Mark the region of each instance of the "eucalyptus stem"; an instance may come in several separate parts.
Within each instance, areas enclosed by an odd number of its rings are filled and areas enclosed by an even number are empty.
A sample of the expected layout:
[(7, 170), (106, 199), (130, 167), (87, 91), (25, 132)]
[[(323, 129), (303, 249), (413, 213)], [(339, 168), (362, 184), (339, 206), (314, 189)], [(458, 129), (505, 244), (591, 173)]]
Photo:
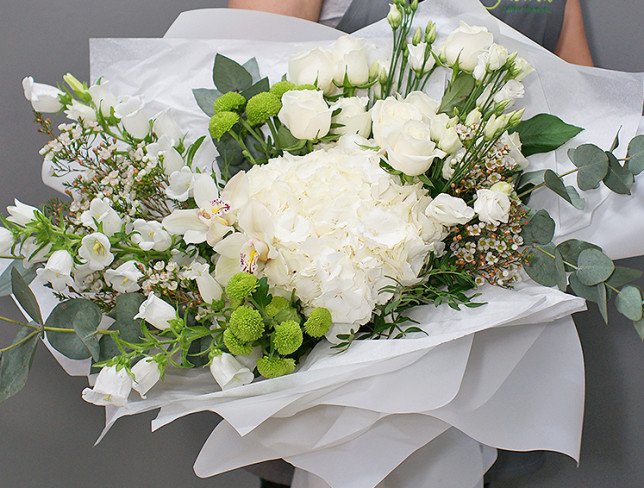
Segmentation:
[(40, 333), (39, 331), (34, 331), (29, 334), (20, 340), (4, 348), (0, 349), (0, 353), (3, 353), (8, 351), (21, 345), (29, 340), (36, 335)]
[[(545, 186), (545, 181), (517, 195), (519, 199), (520, 198), (527, 195), (540, 188)], [(565, 177), (578, 171), (579, 171), (579, 168), (575, 168), (567, 172), (557, 175), (561, 178)]]

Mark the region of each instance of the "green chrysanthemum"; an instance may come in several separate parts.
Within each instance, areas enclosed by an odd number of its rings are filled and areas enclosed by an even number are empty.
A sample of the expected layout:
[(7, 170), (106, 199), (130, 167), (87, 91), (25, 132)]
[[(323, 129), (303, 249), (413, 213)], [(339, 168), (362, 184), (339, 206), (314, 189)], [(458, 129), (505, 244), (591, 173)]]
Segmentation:
[(253, 126), (260, 125), (266, 122), (269, 118), (278, 114), (282, 106), (280, 99), (275, 94), (268, 92), (262, 92), (252, 97), (248, 102), (246, 106), (246, 114), (248, 122)]
[(244, 96), (236, 92), (231, 91), (224, 94), (219, 97), (215, 101), (213, 106), (215, 113), (230, 111), (234, 112), (243, 107), (246, 102), (246, 100)]
[(271, 317), (276, 317), (277, 313), (286, 308), (290, 307), (290, 301), (282, 296), (273, 296), (271, 302), (266, 306), (265, 311), (267, 315)]
[(256, 288), (258, 283), (256, 276), (246, 272), (239, 272), (232, 276), (226, 286), (226, 293), (229, 298), (234, 301), (239, 302), (250, 295)]
[(270, 93), (274, 94), (276, 96), (281, 100), (282, 95), (288, 91), (295, 89), (296, 85), (289, 81), (284, 80), (274, 84), (270, 89)]
[(257, 368), (260, 374), (265, 378), (273, 378), (286, 375), (292, 373), (295, 369), (295, 362), (292, 358), (270, 357), (264, 356), (257, 361)]
[(273, 343), (278, 353), (282, 355), (288, 355), (294, 353), (303, 344), (303, 334), (299, 323), (293, 320), (289, 320), (279, 324), (275, 327), (275, 331), (273, 335)]
[(239, 115), (236, 113), (228, 111), (216, 113), (210, 120), (209, 128), (210, 134), (214, 140), (219, 140), (225, 134), (230, 131), (235, 124), (239, 121)]
[(303, 85), (298, 85), (293, 88), (293, 90), (314, 90), (316, 91), (320, 89), (316, 86), (312, 84), (301, 84)]
[(324, 336), (328, 331), (332, 324), (332, 317), (330, 312), (327, 308), (318, 307), (313, 310), (304, 324), (304, 328), (307, 334), (312, 337), (317, 338)]
[(230, 353), (237, 356), (240, 355), (247, 355), (251, 353), (253, 348), (252, 345), (243, 342), (238, 338), (234, 334), (230, 329), (226, 329), (223, 336), (225, 345), (228, 349)]
[(243, 342), (251, 342), (259, 339), (262, 335), (264, 331), (264, 324), (260, 313), (256, 310), (247, 306), (241, 306), (232, 312), (229, 323), (229, 328), (235, 336)]

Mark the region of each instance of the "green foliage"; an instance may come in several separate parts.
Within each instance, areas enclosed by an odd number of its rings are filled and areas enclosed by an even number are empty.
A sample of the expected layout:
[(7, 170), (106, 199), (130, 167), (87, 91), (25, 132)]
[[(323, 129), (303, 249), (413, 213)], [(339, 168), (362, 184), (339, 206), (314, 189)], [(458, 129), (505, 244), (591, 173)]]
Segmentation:
[(551, 170), (547, 170), (544, 174), (544, 182), (546, 186), (562, 198), (578, 209), (583, 209), (585, 205), (584, 200), (579, 195), (577, 191), (574, 187), (565, 185), (561, 177)]
[(607, 174), (609, 169), (609, 162), (607, 154), (597, 146), (590, 144), (585, 144), (568, 151), (569, 157), (575, 166), (579, 168), (577, 175), (577, 182), (580, 189), (585, 191), (597, 188)]
[(637, 175), (644, 171), (644, 134), (637, 136), (630, 141), (628, 148), (627, 158), (628, 160), (628, 169), (632, 174)]
[(606, 286), (602, 283), (592, 286), (587, 286), (580, 282), (576, 275), (572, 274), (569, 279), (570, 286), (575, 295), (597, 304), (603, 318), (606, 323), (608, 322), (607, 299), (607, 293)]
[(248, 100), (259, 93), (268, 92), (270, 88), (270, 84), (268, 78), (265, 77), (255, 83), (250, 87), (242, 92), (241, 94)]
[(230, 91), (236, 91), (240, 92), (252, 86), (253, 82), (253, 77), (246, 68), (235, 61), (227, 57), (220, 54), (216, 54), (213, 70), (213, 80), (216, 88), (222, 93), (226, 93)]
[(0, 403), (16, 394), (25, 386), (39, 339), (40, 339), (40, 332), (35, 332), (31, 328), (21, 327), (18, 332), (12, 344), (21, 344), (2, 353), (0, 360)]
[(138, 314), (140, 305), (145, 300), (144, 296), (138, 293), (130, 293), (117, 296), (115, 306), (109, 315), (116, 321), (110, 326), (110, 330), (118, 333), (115, 339), (111, 334), (102, 336), (99, 342), (100, 349), (98, 361), (100, 362), (108, 360), (119, 355), (123, 352), (118, 346), (116, 340), (123, 346), (140, 342), (142, 334), (141, 328), (142, 320), (133, 318)]
[(221, 92), (216, 89), (212, 89), (201, 88), (197, 89), (193, 89), (193, 95), (198, 105), (204, 113), (210, 117), (215, 114), (214, 108), (214, 104), (217, 99), (221, 96)]
[(476, 83), (475, 79), (470, 74), (462, 72), (458, 75), (454, 81), (450, 83), (442, 98), (438, 113), (445, 113), (450, 116), (453, 116), (455, 112), (469, 97), (475, 87)]
[[(577, 267), (579, 254), (583, 251), (589, 249), (595, 249), (601, 251), (601, 248), (591, 243), (575, 239), (571, 239), (558, 244), (557, 248), (565, 262)], [(566, 264), (566, 271), (570, 272), (576, 269)]]
[(36, 297), (31, 290), (20, 272), (15, 267), (11, 269), (11, 278), (12, 292), (19, 304), (32, 319), (39, 324), (43, 324), (43, 319), (41, 313)]
[(532, 118), (522, 121), (514, 128), (512, 132), (518, 132), (522, 143), (522, 152), (526, 157), (534, 154), (545, 153), (552, 151), (560, 147), (580, 133), (583, 129), (566, 123), (554, 115), (546, 114), (538, 114)]
[(614, 271), (615, 267), (611, 259), (602, 252), (595, 249), (586, 249), (580, 253), (578, 258), (576, 275), (581, 283), (588, 286), (592, 286), (607, 281)]
[(606, 153), (609, 161), (609, 169), (603, 181), (606, 186), (615, 193), (629, 195), (631, 194), (630, 190), (634, 182), (634, 175), (627, 168), (621, 165), (615, 156), (611, 153)]
[(64, 332), (47, 331), (46, 336), (50, 344), (57, 350), (70, 359), (87, 359), (91, 357), (98, 361), (100, 353), (99, 341), (95, 333), (102, 318), (102, 314), (98, 306), (88, 300), (78, 298), (64, 301), (56, 306), (44, 324), (48, 327), (68, 329), (73, 328), (76, 333), (72, 334)]
[(527, 274), (536, 282), (544, 286), (550, 287), (555, 286), (561, 286), (566, 280), (565, 270), (562, 256), (553, 243), (542, 246), (534, 246), (530, 253), (529, 262), (524, 267)]
[(12, 288), (11, 284), (12, 278), (12, 270), (15, 269), (21, 274), (25, 283), (29, 284), (35, 278), (36, 274), (35, 268), (33, 267), (26, 269), (22, 264), (21, 260), (13, 260), (0, 276), (0, 296), (6, 296), (12, 294)]
[(523, 228), (521, 234), (524, 240), (524, 245), (539, 244), (549, 244), (553, 239), (555, 231), (555, 223), (546, 210), (541, 209), (534, 214)]
[(263, 277), (258, 280), (258, 284), (256, 289), (252, 294), (253, 301), (260, 307), (265, 308), (270, 304), (273, 298), (269, 291), (269, 287), (267, 277)]
[(274, 317), (282, 310), (290, 307), (290, 301), (284, 297), (280, 296), (274, 296), (268, 305), (266, 305), (265, 310), (266, 314), (270, 317)]
[(635, 322), (636, 322), (642, 319), (643, 312), (642, 307), (642, 294), (640, 290), (633, 286), (625, 286), (618, 294), (615, 302), (617, 310), (623, 315)]

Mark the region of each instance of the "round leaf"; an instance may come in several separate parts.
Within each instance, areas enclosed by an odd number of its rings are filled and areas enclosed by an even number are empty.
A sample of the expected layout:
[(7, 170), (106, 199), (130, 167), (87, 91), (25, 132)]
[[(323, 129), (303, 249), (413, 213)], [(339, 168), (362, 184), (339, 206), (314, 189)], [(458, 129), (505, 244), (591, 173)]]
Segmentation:
[(602, 149), (592, 144), (584, 144), (571, 151), (569, 154), (573, 164), (579, 168), (577, 175), (577, 179), (578, 185), (581, 190), (590, 190), (598, 187), (599, 184), (607, 174), (609, 165), (608, 156)]
[(609, 161), (609, 170), (603, 181), (606, 186), (615, 193), (630, 195), (631, 193), (631, 188), (634, 182), (634, 178), (633, 173), (621, 165), (615, 156), (611, 153), (607, 153)]
[(522, 229), (521, 236), (523, 237), (525, 245), (538, 244), (548, 244), (552, 241), (555, 231), (555, 223), (546, 210), (541, 209), (534, 214), (526, 226)]
[[(564, 261), (576, 266), (578, 261), (579, 254), (586, 249), (592, 249), (601, 250), (601, 248), (591, 243), (575, 239), (570, 239), (557, 245), (557, 249), (561, 254)], [(574, 269), (566, 264), (566, 271), (570, 272), (574, 271)]]
[(588, 249), (581, 252), (578, 259), (578, 268), (576, 274), (582, 284), (589, 286), (597, 285), (608, 280), (614, 271), (615, 267), (611, 259), (602, 252), (595, 249)]
[(46, 336), (50, 344), (57, 350), (70, 359), (80, 360), (90, 358), (93, 354), (98, 357), (98, 341), (94, 344), (93, 340), (88, 337), (96, 330), (102, 318), (100, 310), (94, 303), (83, 299), (71, 299), (57, 305), (52, 312), (45, 323), (46, 327), (65, 328), (74, 328), (76, 333), (46, 331)]
[(625, 286), (617, 296), (615, 301), (617, 310), (626, 317), (636, 322), (642, 319), (643, 312), (642, 307), (642, 296), (640, 290), (633, 286)]
[(566, 278), (564, 273), (562, 277), (562, 267), (558, 266), (556, 261), (559, 254), (553, 244), (545, 246), (534, 247), (531, 251), (531, 255), (530, 262), (524, 268), (527, 274), (536, 282), (544, 286), (551, 287), (559, 284)]
[(628, 168), (631, 173), (635, 175), (640, 174), (644, 169), (644, 134), (636, 136), (629, 144), (628, 151), (629, 162), (628, 160)]

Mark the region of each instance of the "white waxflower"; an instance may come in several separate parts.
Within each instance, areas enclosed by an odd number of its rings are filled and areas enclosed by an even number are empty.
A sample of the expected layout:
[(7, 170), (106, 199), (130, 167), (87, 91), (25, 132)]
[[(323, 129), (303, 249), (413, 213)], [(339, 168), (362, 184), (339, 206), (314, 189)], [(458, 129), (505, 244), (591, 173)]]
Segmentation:
[(123, 223), (117, 212), (111, 207), (109, 199), (94, 198), (91, 202), (89, 209), (83, 212), (80, 217), (81, 222), (84, 226), (93, 230), (98, 230), (99, 223), (102, 228), (102, 232), (109, 237), (120, 231)]
[(472, 208), (468, 207), (466, 203), (463, 199), (451, 196), (445, 193), (441, 193), (427, 206), (426, 215), (434, 219), (445, 226), (463, 225), (470, 221), (474, 217), (475, 212)]
[(453, 66), (458, 62), (459, 67), (465, 71), (472, 72), (478, 63), (478, 59), (479, 55), (487, 51), (493, 42), (493, 34), (489, 32), (485, 27), (477, 26), (470, 26), (464, 22), (460, 22), (460, 26), (450, 34), (441, 48), (441, 56), (449, 66)]
[(14, 199), (15, 205), (6, 207), (9, 214), (7, 220), (21, 226), (24, 226), (36, 219), (35, 214), (36, 208), (29, 205), (23, 203), (16, 199)]
[(148, 135), (150, 127), (149, 120), (142, 111), (144, 104), (143, 100), (139, 97), (125, 96), (116, 106), (114, 112), (116, 117), (120, 119), (126, 131), (135, 138), (142, 139)]
[(142, 399), (145, 399), (148, 391), (157, 384), (161, 377), (161, 371), (158, 363), (151, 357), (144, 357), (131, 368), (131, 371), (134, 377), (132, 388), (139, 393)]
[(141, 288), (138, 282), (144, 275), (139, 268), (136, 261), (131, 260), (124, 263), (115, 269), (107, 269), (104, 274), (104, 276), (106, 283), (119, 293), (130, 293), (138, 291)]
[(170, 235), (159, 222), (153, 221), (146, 221), (142, 219), (137, 219), (132, 223), (133, 233), (131, 240), (142, 249), (146, 251), (152, 250), (159, 251), (165, 251), (171, 247), (172, 239)]
[(169, 177), (169, 184), (165, 191), (166, 195), (170, 198), (184, 203), (191, 195), (194, 184), (194, 179), (195, 175), (188, 166), (184, 166), (178, 171), (174, 171)]
[(339, 114), (332, 118), (332, 122), (338, 124), (342, 124), (342, 127), (335, 128), (331, 130), (332, 133), (341, 135), (348, 134), (358, 134), (363, 137), (368, 137), (371, 132), (371, 115), (366, 109), (369, 100), (368, 97), (351, 97), (349, 98), (340, 98), (335, 104), (331, 106), (331, 111), (341, 110)]
[(35, 83), (32, 77), (25, 77), (22, 82), (25, 98), (31, 103), (33, 108), (36, 112), (49, 113), (59, 112), (63, 107), (59, 99), (59, 97), (64, 94), (55, 87), (45, 84)]
[(170, 327), (169, 321), (176, 319), (176, 311), (174, 307), (165, 301), (153, 294), (150, 294), (146, 300), (140, 305), (139, 312), (134, 318), (144, 320), (159, 330), (164, 330)]
[(87, 105), (76, 100), (73, 100), (71, 104), (67, 106), (65, 113), (68, 118), (73, 120), (80, 121), (88, 123), (96, 122), (97, 118), (95, 110), (91, 107)]
[(36, 271), (37, 275), (46, 282), (49, 282), (54, 290), (60, 292), (65, 290), (74, 284), (71, 274), (74, 263), (71, 254), (65, 250), (59, 250), (52, 253), (44, 267)]
[(226, 390), (245, 385), (250, 383), (254, 380), (254, 375), (248, 368), (244, 366), (232, 355), (228, 353), (223, 353), (213, 357), (210, 366), (211, 373), (222, 390)]
[(330, 50), (321, 48), (315, 48), (311, 50), (295, 56), (289, 59), (288, 64), (288, 79), (297, 85), (310, 84), (316, 84), (319, 89), (328, 94), (332, 93), (335, 89), (333, 82), (336, 71), (336, 58)]
[(117, 98), (109, 89), (109, 84), (106, 80), (101, 83), (92, 85), (89, 89), (89, 92), (96, 107), (104, 117), (109, 117), (113, 108), (117, 105)]
[(119, 407), (125, 406), (130, 392), (132, 388), (132, 380), (125, 368), (117, 369), (115, 365), (102, 368), (97, 377), (94, 387), (84, 389), (82, 393), (82, 398), (87, 402), (102, 406), (107, 405), (113, 405)]
[(477, 191), (477, 197), (474, 203), (474, 210), (478, 215), (480, 221), (488, 224), (497, 225), (508, 222), (511, 205), (508, 195), (504, 192), (485, 189), (481, 189)]
[(81, 246), (78, 251), (78, 254), (91, 269), (96, 270), (102, 270), (111, 264), (114, 259), (114, 255), (110, 252), (111, 246), (108, 236), (98, 232), (82, 237)]
[(330, 132), (332, 110), (328, 106), (321, 91), (313, 90), (292, 90), (285, 93), (282, 97), (282, 107), (278, 115), (280, 122), (285, 125), (296, 138), (303, 140), (312, 140), (322, 138)]
[(336, 61), (336, 69), (334, 79), (336, 85), (342, 86), (346, 77), (351, 86), (363, 85), (369, 81), (369, 75), (370, 69), (368, 56), (363, 39), (346, 35), (337, 39), (332, 45), (330, 49)]
[(382, 147), (387, 153), (387, 162), (395, 169), (409, 176), (416, 176), (424, 173), (429, 169), (436, 158), (441, 158), (445, 156), (445, 152), (437, 148), (436, 144), (432, 141), (429, 127), (425, 123), (412, 120), (406, 123), (397, 131), (388, 134), (383, 141)]
[(152, 128), (153, 132), (159, 137), (164, 136), (171, 140), (173, 146), (179, 143), (179, 141), (183, 138), (184, 134), (179, 126), (169, 113), (169, 109), (167, 109), (157, 114), (154, 120)]
[(0, 227), (0, 254), (4, 255), (8, 255), (11, 251), (12, 248), (15, 243), (12, 232), (7, 229), (3, 227)]

